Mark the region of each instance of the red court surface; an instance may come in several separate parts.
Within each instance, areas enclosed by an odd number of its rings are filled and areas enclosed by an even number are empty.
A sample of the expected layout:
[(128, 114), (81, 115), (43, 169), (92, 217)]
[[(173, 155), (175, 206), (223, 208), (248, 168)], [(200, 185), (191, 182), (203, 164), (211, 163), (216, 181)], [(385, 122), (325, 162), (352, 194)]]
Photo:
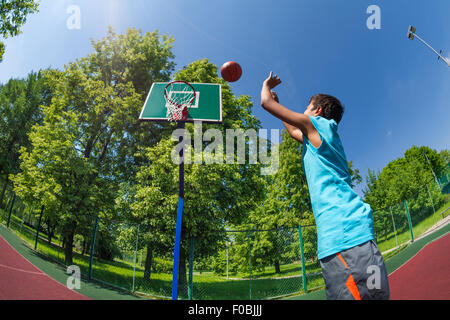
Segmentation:
[(40, 270), (23, 257), (0, 236), (0, 300), (88, 300), (90, 299), (68, 288), (55, 280)]
[(446, 235), (428, 244), (407, 262), (399, 268), (389, 275), (389, 280), (391, 296), (391, 300), (450, 300), (450, 234)]

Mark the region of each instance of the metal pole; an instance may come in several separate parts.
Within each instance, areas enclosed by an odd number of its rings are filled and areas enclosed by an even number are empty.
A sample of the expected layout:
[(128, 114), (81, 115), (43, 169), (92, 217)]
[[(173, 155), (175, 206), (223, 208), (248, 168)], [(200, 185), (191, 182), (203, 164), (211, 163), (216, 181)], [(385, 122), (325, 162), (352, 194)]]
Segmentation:
[(251, 287), (252, 277), (251, 260), (251, 248), (250, 231), (248, 237), (249, 256), (249, 300), (252, 300), (252, 285)]
[(414, 242), (413, 228), (411, 219), (408, 207), (407, 202), (408, 201), (404, 200), (404, 204), (406, 213), (409, 226), (411, 238), (411, 242)]
[(424, 151), (422, 150), (423, 153), (429, 165), (433, 175), (435, 179), (436, 183), (439, 187), (441, 190), (441, 187), (436, 175), (433, 169), (430, 161), (429, 160), (429, 159)]
[(12, 213), (12, 208), (13, 208), (16, 196), (15, 192), (14, 194), (11, 206), (10, 207), (7, 223), (7, 227), (8, 229), (10, 225), (10, 221)]
[(298, 229), (299, 239), (300, 248), (302, 265), (302, 280), (304, 293), (307, 293), (307, 279), (306, 274), (305, 263), (304, 248), (302, 236), (301, 226), (299, 225)]
[(227, 260), (226, 268), (227, 280), (229, 280), (229, 263), (228, 248), (228, 242), (226, 242), (226, 262)]
[[(414, 37), (416, 37), (430, 49), (437, 55), (438, 55), (438, 60), (441, 59), (450, 67), (450, 62), (449, 60), (445, 58), (427, 43), (416, 34), (416, 30), (411, 24), (408, 29), (407, 37), (411, 40), (414, 40)], [(442, 54), (442, 49), (441, 52)]]
[(416, 37), (430, 49), (440, 57), (447, 65), (448, 66), (450, 67), (450, 63), (448, 62), (446, 58), (445, 58), (440, 54), (433, 48), (427, 43), (416, 34), (414, 32), (414, 36)]
[[(182, 219), (184, 200), (184, 147), (185, 145), (184, 134), (179, 138), (179, 142), (181, 143), (179, 171), (179, 200), (177, 213), (176, 226), (175, 242), (174, 251), (173, 272), (172, 289), (172, 300), (178, 300), (178, 283), (179, 263), (180, 245), (181, 239)], [(182, 121), (178, 123), (178, 128), (185, 130), (185, 123), (186, 122)]]
[(194, 250), (194, 239), (191, 235), (190, 240), (190, 245), (189, 264), (189, 278), (188, 295), (188, 299), (191, 300), (192, 300), (193, 290), (193, 270)]
[(92, 278), (92, 269), (94, 252), (95, 248), (95, 244), (96, 236), (98, 225), (98, 216), (96, 216), (93, 230), (92, 235), (91, 243), (90, 256), (89, 266), (88, 275), (88, 279), (91, 280)]

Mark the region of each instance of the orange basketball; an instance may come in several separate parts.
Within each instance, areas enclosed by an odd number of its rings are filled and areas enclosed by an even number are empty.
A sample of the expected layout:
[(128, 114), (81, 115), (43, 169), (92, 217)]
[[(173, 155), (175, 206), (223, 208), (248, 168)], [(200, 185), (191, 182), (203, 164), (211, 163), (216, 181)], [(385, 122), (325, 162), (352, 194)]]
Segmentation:
[(234, 82), (239, 80), (242, 74), (242, 70), (240, 65), (236, 62), (232, 61), (229, 61), (224, 64), (221, 68), (221, 72), (222, 78), (228, 82)]

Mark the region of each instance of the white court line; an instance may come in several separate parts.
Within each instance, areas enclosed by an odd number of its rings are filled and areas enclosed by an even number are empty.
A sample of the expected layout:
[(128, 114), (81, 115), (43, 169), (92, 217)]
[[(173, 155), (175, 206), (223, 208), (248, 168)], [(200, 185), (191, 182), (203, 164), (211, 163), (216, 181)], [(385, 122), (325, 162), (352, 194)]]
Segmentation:
[(9, 266), (1, 264), (0, 263), (0, 268), (4, 268), (8, 269), (25, 273), (40, 275), (45, 275), (45, 273), (41, 272), (37, 272), (25, 270)]

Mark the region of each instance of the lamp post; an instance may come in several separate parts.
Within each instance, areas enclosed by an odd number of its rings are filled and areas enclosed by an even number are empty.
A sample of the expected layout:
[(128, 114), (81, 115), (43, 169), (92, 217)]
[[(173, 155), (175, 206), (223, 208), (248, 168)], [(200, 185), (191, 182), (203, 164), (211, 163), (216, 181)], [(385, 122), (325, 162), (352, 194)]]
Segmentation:
[(450, 66), (450, 61), (441, 55), (442, 51), (441, 49), (439, 53), (421, 38), (415, 33), (416, 31), (415, 26), (414, 28), (411, 24), (408, 29), (407, 37), (411, 40), (415, 40), (413, 39), (416, 38), (426, 45), (429, 48), (438, 56), (438, 61), (441, 59), (446, 63), (449, 68)]

